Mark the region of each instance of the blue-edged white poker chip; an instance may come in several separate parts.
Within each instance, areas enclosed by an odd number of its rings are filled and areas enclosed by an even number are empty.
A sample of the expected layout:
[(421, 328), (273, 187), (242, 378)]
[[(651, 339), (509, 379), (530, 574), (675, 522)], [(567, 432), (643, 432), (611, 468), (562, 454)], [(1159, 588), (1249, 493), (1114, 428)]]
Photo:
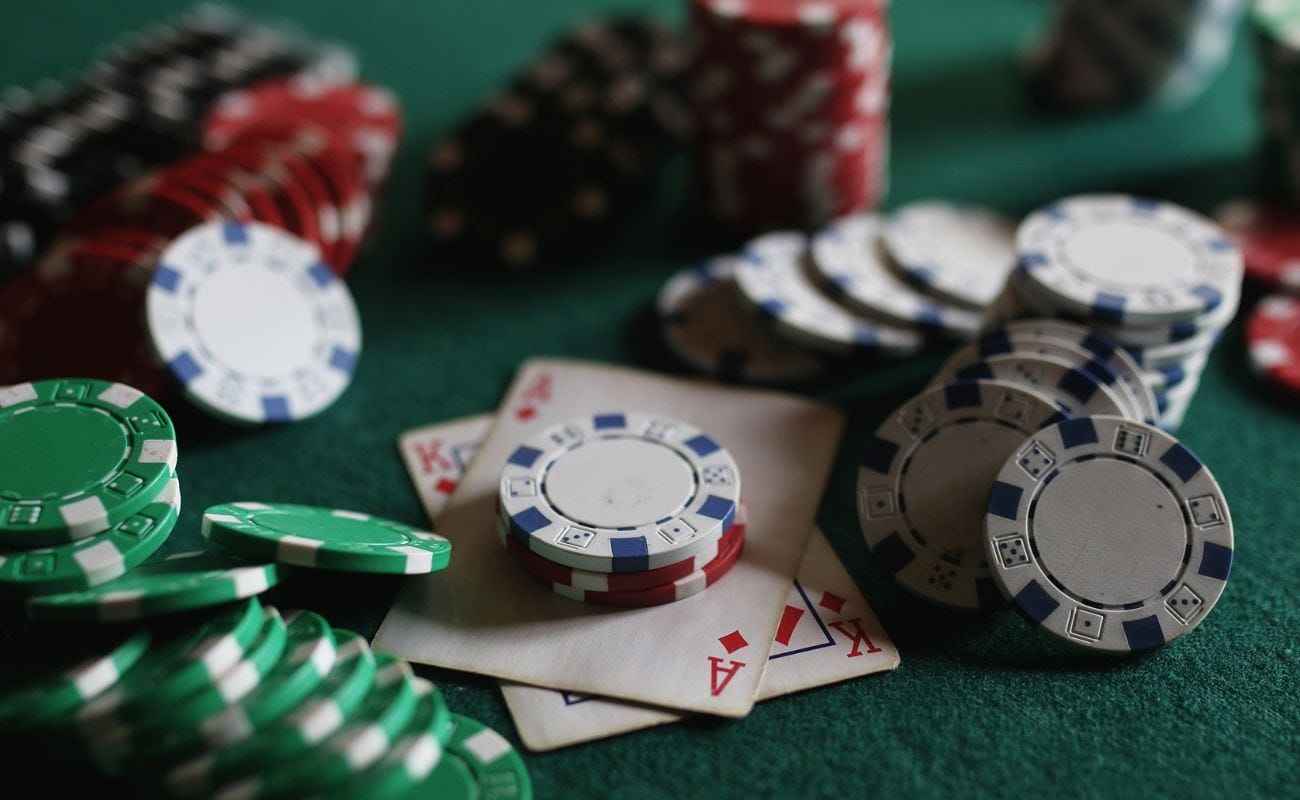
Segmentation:
[(952, 379), (961, 380), (997, 380), (1027, 387), (1052, 400), (1063, 411), (1072, 416), (1086, 416), (1104, 414), (1127, 416), (1118, 388), (1104, 384), (1097, 376), (1082, 366), (1076, 366), (1059, 357), (1030, 353), (1012, 353), (992, 357), (963, 367), (956, 372)]
[(739, 469), (729, 452), (719, 442), (686, 423), (659, 415), (617, 412), (579, 417), (549, 428), (515, 448), (502, 472), (499, 491), (502, 513), (509, 521), (509, 533), (537, 554), (564, 566), (601, 572), (635, 572), (662, 567), (693, 556), (721, 537), (735, 516), (741, 488)]
[(735, 275), (736, 283), (745, 299), (760, 313), (771, 320), (782, 336), (818, 351), (841, 355), (876, 354), (903, 357), (915, 354), (923, 344), (923, 337), (916, 331), (869, 320), (836, 303), (814, 285), (810, 272), (808, 240), (804, 234), (793, 232), (779, 232), (762, 236), (747, 243)]
[(923, 201), (906, 205), (888, 217), (883, 230), (885, 248), (905, 277), (923, 290), (947, 301), (978, 311), (990, 305), (1002, 291), (1016, 262), (1014, 222), (1000, 214), (984, 208), (956, 205), (939, 201)]
[(1190, 320), (1213, 311), (1238, 292), (1243, 273), (1242, 255), (1236, 245), (1210, 220), (1182, 207), (1155, 200), (1115, 194), (1111, 195), (1084, 195), (1067, 198), (1034, 212), (1022, 222), (1015, 239), (1022, 279), (1033, 283), (1072, 312), (1090, 319), (1119, 324), (1152, 325)]
[(1084, 417), (1067, 420), (1037, 433), (1016, 450), (1001, 469), (989, 495), (984, 527), (986, 552), (998, 587), (1028, 621), (1054, 636), (1089, 649), (1112, 652), (1144, 651), (1159, 647), (1192, 629), (1205, 618), (1223, 591), (1233, 560), (1233, 530), (1228, 507), (1218, 484), (1202, 462), (1174, 438), (1147, 425), (1112, 417)]
[(962, 609), (990, 608), (1002, 603), (990, 577), (983, 546), (981, 519), (991, 485), (1008, 456), (1015, 452), (1029, 435), (1064, 416), (1049, 399), (1031, 390), (998, 381), (959, 381), (928, 389), (891, 413), (868, 443), (861, 457), (857, 485), (857, 505), (860, 524), (876, 563), (891, 573), (901, 586), (930, 601)]
[(970, 338), (980, 329), (981, 316), (978, 312), (945, 303), (925, 295), (902, 280), (889, 269), (880, 242), (882, 223), (877, 214), (863, 213), (840, 218), (812, 236), (812, 263), (837, 299), (859, 313), (904, 326), (942, 333), (959, 338)]
[(311, 417), (329, 406), (349, 385), (360, 353), (362, 328), (348, 287), (322, 262), (315, 247), (269, 224), (215, 221), (191, 229), (164, 250), (147, 294), (147, 320), (155, 349), (194, 402), (213, 414), (237, 423), (283, 422)]

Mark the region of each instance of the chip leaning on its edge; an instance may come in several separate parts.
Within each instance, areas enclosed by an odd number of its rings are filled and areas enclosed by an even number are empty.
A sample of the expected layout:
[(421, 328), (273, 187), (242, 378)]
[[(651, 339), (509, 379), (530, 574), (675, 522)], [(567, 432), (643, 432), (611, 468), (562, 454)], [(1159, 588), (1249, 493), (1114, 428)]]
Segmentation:
[(539, 555), (566, 566), (602, 572), (637, 572), (664, 566), (695, 555), (724, 534), (736, 514), (741, 488), (739, 469), (729, 451), (710, 436), (685, 423), (670, 418), (638, 413), (604, 413), (579, 417), (551, 427), (515, 448), (503, 469), (499, 488), (501, 509), (509, 522), (509, 533)]
[(1233, 528), (1226, 501), (1218, 484), (1199, 458), (1174, 438), (1151, 426), (1113, 417), (1083, 417), (1066, 420), (1033, 435), (1003, 466), (989, 496), (985, 527), (985, 546), (995, 582), (1023, 617), (1049, 634), (1089, 649), (1112, 652), (1144, 651), (1159, 647), (1199, 625), (1220, 597), (1230, 573), (1233, 555)]
[(894, 411), (876, 431), (860, 461), (857, 489), (858, 517), (873, 558), (890, 573), (901, 586), (927, 600), (955, 608), (987, 609), (1003, 603), (991, 580), (982, 545), (981, 518), (989, 490), (1001, 466), (1029, 435), (1064, 416), (1049, 399), (1029, 389), (998, 381), (969, 380), (950, 383), (924, 391)]

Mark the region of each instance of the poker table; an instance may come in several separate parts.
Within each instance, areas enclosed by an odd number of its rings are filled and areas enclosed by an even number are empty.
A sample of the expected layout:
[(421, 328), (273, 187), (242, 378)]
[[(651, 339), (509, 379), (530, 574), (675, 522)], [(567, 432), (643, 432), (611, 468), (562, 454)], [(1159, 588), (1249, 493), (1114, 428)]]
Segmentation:
[[(909, 598), (870, 559), (853, 511), (856, 452), (885, 415), (922, 385), (943, 356), (938, 350), (913, 361), (870, 365), (804, 392), (843, 407), (849, 424), (818, 518), (903, 654), (897, 671), (762, 703), (744, 720), (699, 719), (527, 759), (539, 797), (963, 796), (967, 795), (1140, 797), (1283, 794), (1300, 766), (1300, 609), (1295, 521), (1300, 518), (1300, 404), (1250, 374), (1238, 321), (1218, 345), (1180, 435), (1222, 482), (1236, 525), (1236, 565), (1226, 593), (1207, 623), (1173, 645), (1141, 658), (1103, 660), (1060, 648), (1009, 612), (983, 616), (950, 613)], [(397, 434), (416, 425), (492, 409), (521, 360), (542, 353), (680, 372), (658, 341), (649, 306), (668, 273), (706, 253), (684, 226), (686, 159), (671, 164), (653, 196), (610, 245), (584, 259), (508, 276), (435, 256), (425, 235), (420, 210), (423, 152), (560, 29), (596, 10), (650, 10), (680, 20), (680, 2), (596, 2), (588, 0), (430, 2), (263, 0), (257, 13), (293, 20), (312, 34), (350, 43), (360, 56), (364, 78), (392, 87), (406, 106), (407, 132), (383, 206), (381, 231), (349, 278), (363, 317), (366, 344), (354, 385), (332, 409), (311, 421), (260, 430), (225, 428), (173, 396), (166, 399), (178, 428), (186, 508), (165, 553), (200, 548), (199, 519), (204, 506), (227, 500), (284, 500), (358, 509), (417, 523), (423, 515), (394, 447)], [(895, 61), (891, 206), (926, 196), (985, 203), (1017, 215), (1057, 196), (1092, 190), (1121, 190), (1164, 197), (1205, 211), (1251, 186), (1258, 133), (1252, 47), (1244, 35), (1226, 71), (1203, 98), (1179, 111), (1142, 110), (1082, 118), (1044, 118), (1029, 109), (1017, 85), (1017, 56), (1049, 7), (1043, 0), (908, 0), (894, 4)], [(105, 4), (49, 0), (1, 11), (0, 79), (24, 85), (83, 66), (101, 44), (179, 12), (182, 4), (150, 0)], [(396, 580), (317, 574), (276, 589), (274, 603), (319, 609), (335, 623), (373, 635), (399, 586)], [(440, 684), (453, 709), (483, 721), (519, 743), (493, 679), (420, 668)], [(1259, 297), (1247, 290), (1243, 310)]]

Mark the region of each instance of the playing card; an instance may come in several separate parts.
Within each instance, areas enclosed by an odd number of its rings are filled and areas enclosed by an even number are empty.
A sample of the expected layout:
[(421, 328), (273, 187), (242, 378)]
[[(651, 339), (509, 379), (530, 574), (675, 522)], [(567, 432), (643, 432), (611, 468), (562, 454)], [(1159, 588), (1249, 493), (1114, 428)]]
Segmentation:
[(434, 522), (445, 507), (495, 420), (493, 414), (481, 414), (455, 420), (428, 425), (406, 431), (399, 438), (398, 447), (414, 486), (430, 522)]
[[(790, 588), (758, 691), (759, 701), (895, 668), (899, 663), (899, 653), (821, 532), (816, 529), (810, 539), (796, 580)], [(665, 709), (502, 681), (502, 691), (522, 741), (533, 751), (550, 750), (677, 721), (684, 716)]]
[[(841, 414), (830, 407), (785, 395), (669, 378), (623, 368), (539, 358), (524, 365), (506, 397), (493, 429), (439, 519), (439, 530), (454, 542), (452, 565), (441, 573), (409, 579), (376, 636), (374, 646), (416, 662), (491, 675), (530, 684), (724, 716), (744, 716), (753, 705), (766, 659), (782, 619), (786, 597), (800, 561), (842, 425)], [(495, 532), (498, 480), (503, 463), (518, 443), (549, 425), (578, 415), (630, 409), (680, 418), (704, 430), (730, 450), (740, 467), (749, 519), (744, 555), (732, 570), (707, 590), (686, 600), (652, 608), (618, 609), (583, 604), (559, 597), (529, 575), (501, 548)]]

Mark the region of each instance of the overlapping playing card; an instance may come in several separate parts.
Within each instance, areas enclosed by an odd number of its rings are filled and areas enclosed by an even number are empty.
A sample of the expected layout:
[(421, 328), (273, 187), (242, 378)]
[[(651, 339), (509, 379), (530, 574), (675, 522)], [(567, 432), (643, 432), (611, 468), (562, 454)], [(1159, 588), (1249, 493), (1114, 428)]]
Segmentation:
[[(497, 413), (416, 428), (400, 437), (399, 449), (431, 522), (455, 544), (452, 569), (408, 580), (375, 638), (374, 646), (416, 662), (497, 677), (522, 741), (533, 751), (549, 750), (677, 721), (691, 712), (743, 718), (758, 701), (896, 668), (900, 655), (813, 520), (843, 426), (838, 410), (799, 398), (574, 361), (537, 359), (524, 363)], [(706, 590), (672, 603), (624, 608), (574, 601), (534, 577), (501, 545), (498, 501), (503, 469), (522, 443), (573, 417), (604, 414), (612, 409), (633, 409), (689, 422), (729, 451), (744, 478), (745, 532), (739, 559)]]

